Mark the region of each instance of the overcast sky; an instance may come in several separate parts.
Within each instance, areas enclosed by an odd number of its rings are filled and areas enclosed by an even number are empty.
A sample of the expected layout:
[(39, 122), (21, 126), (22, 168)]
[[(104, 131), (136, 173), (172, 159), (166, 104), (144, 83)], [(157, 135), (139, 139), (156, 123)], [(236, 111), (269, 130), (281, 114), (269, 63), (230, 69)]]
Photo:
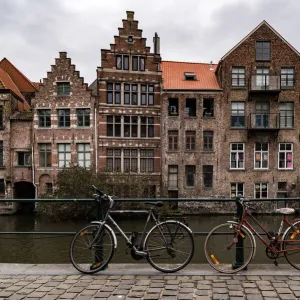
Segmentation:
[(300, 51), (300, 40), (299, 36), (300, 20), (300, 0), (152, 0), (148, 1), (142, 0), (0, 0), (0, 59), (5, 56), (33, 81), (38, 81), (44, 77), (60, 51), (67, 51), (69, 55), (86, 82), (90, 83), (95, 79), (97, 66), (101, 65), (100, 54), (100, 48), (109, 48), (109, 44), (113, 42), (113, 36), (118, 34), (118, 27), (122, 26), (121, 19), (126, 19), (126, 10), (135, 10), (135, 19), (139, 21), (139, 28), (143, 30), (143, 36), (147, 38), (147, 44), (152, 47), (152, 37), (157, 31), (161, 39), (161, 55), (164, 60), (169, 60), (203, 62), (218, 62), (221, 57), (263, 20), (267, 21), (289, 42)]

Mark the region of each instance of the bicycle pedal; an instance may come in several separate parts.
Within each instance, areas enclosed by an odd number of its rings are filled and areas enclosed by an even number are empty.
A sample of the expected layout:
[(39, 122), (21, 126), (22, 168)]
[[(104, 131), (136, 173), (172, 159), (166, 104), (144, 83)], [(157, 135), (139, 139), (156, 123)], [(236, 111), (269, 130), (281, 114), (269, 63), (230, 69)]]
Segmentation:
[(274, 260), (274, 264), (277, 268), (278, 264), (277, 260)]
[(101, 266), (101, 262), (96, 262), (98, 263), (94, 263), (90, 266), (90, 270), (94, 270), (100, 267)]

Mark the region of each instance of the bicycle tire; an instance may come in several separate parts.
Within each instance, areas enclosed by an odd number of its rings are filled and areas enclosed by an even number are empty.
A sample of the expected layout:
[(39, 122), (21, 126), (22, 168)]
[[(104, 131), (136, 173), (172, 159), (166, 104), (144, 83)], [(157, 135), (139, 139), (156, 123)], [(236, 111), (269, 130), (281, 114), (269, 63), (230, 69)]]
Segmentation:
[[(296, 229), (291, 226), (286, 230), (282, 238), (283, 242), (282, 243), (282, 250), (288, 250), (289, 248), (288, 249), (289, 246), (294, 248), (296, 247), (300, 248), (300, 221), (298, 221), (292, 224)], [(284, 252), (284, 255), (289, 264), (295, 268), (299, 270), (300, 270), (300, 250), (295, 250), (297, 251), (288, 251)]]
[[(206, 258), (211, 267), (220, 272), (230, 274), (236, 273), (245, 268), (250, 262), (255, 252), (255, 244), (253, 236), (245, 229), (241, 229), (241, 234), (237, 243), (233, 242), (236, 235), (237, 225), (238, 224), (227, 223), (221, 224), (212, 229), (208, 235), (205, 241), (204, 248)], [(233, 243), (234, 243), (228, 250), (228, 246)], [(241, 243), (243, 243), (243, 248), (241, 244)]]
[[(192, 258), (194, 253), (194, 239), (191, 230), (181, 222), (169, 220), (155, 225), (149, 232), (144, 241), (144, 251), (148, 253), (147, 258), (148, 261), (151, 266), (160, 271), (166, 273), (172, 273), (180, 270), (188, 264)], [(170, 242), (172, 247), (166, 246), (165, 239), (169, 244)], [(184, 258), (184, 260), (180, 263), (177, 261)], [(159, 261), (157, 263), (156, 257)]]
[(99, 226), (98, 224), (91, 224), (86, 226), (77, 232), (71, 242), (69, 252), (70, 259), (74, 267), (79, 271), (86, 274), (92, 274), (97, 272), (105, 268), (111, 259), (114, 253), (114, 241), (113, 236), (109, 229), (104, 226), (100, 233), (98, 238), (91, 250), (88, 246), (92, 242), (95, 235), (98, 232)]

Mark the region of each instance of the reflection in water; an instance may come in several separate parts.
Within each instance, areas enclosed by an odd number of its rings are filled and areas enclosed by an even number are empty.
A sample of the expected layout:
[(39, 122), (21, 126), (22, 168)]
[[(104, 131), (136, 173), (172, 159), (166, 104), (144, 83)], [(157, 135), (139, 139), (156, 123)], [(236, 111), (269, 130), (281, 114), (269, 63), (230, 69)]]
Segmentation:
[[(57, 236), (41, 235), (15, 235), (0, 234), (0, 263), (70, 263), (68, 254), (69, 246), (72, 236), (68, 235)], [(47, 232), (51, 231), (58, 232), (75, 232), (89, 222), (84, 220), (56, 222), (50, 220), (46, 218), (36, 217), (32, 215), (15, 215), (11, 216), (0, 216), (0, 232), (16, 231), (21, 232), (27, 232), (34, 231)], [(193, 232), (207, 232), (217, 225), (223, 223), (228, 220), (232, 220), (232, 215), (226, 216), (192, 216), (188, 217), (188, 223)], [(142, 231), (145, 219), (141, 218), (123, 218), (117, 221), (121, 228), (127, 232), (138, 231)], [(126, 252), (127, 248), (123, 239), (118, 236), (118, 249), (112, 261), (113, 263), (130, 262), (136, 262)], [(203, 249), (205, 237), (196, 235), (195, 238), (195, 250), (194, 257), (191, 263), (206, 263)], [(259, 216), (258, 220), (271, 231), (277, 231), (281, 220), (280, 216)], [(257, 249), (256, 256), (252, 262), (257, 263), (272, 263), (272, 260), (267, 259), (265, 252), (265, 248), (260, 241), (257, 241)]]

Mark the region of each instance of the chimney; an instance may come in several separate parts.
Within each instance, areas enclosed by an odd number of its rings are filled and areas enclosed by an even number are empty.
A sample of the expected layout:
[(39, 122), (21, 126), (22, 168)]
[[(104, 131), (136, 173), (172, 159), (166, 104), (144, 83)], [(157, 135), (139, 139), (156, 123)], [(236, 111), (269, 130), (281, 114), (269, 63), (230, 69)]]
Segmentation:
[(210, 61), (210, 66), (209, 70), (213, 71), (214, 69), (212, 63), (213, 65), (213, 61)]
[(155, 35), (153, 39), (154, 47), (154, 53), (155, 55), (159, 55), (160, 53), (160, 38), (158, 36), (157, 32), (155, 32)]
[(134, 19), (134, 12), (132, 11), (126, 11), (127, 16), (127, 20), (129, 21), (133, 21)]

